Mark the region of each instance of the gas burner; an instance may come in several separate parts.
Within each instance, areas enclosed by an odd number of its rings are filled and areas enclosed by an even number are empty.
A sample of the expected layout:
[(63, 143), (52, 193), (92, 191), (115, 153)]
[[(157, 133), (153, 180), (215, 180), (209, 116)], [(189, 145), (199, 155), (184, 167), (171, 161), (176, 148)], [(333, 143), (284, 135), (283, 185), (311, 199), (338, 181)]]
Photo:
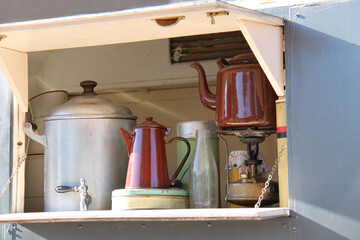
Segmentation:
[[(263, 142), (265, 138), (276, 132), (276, 127), (245, 127), (241, 128), (218, 128), (216, 132), (225, 145), (227, 160), (227, 166), (229, 166), (229, 160), (228, 158), (229, 154), (228, 145), (225, 139), (220, 135), (230, 135), (238, 137), (241, 142), (247, 145), (247, 154), (250, 158), (244, 161), (246, 166), (250, 167), (249, 172), (240, 174), (240, 177), (238, 181), (230, 181), (230, 173), (231, 169), (227, 167), (227, 181), (225, 202), (225, 206), (228, 207), (228, 202), (238, 205), (245, 206), (252, 206), (257, 202), (258, 198), (261, 193), (267, 179), (261, 176), (257, 170), (258, 166), (262, 164), (262, 160), (258, 159), (259, 151), (259, 144)], [(279, 202), (278, 192), (274, 190), (264, 194), (263, 204), (270, 205)], [(270, 181), (270, 186), (275, 189), (277, 187), (277, 183)]]
[(274, 133), (276, 133), (276, 128), (274, 127), (246, 127), (244, 128), (218, 128), (216, 132), (216, 133), (224, 135), (234, 135), (243, 140), (240, 140), (244, 143), (253, 142), (263, 142), (265, 137), (267, 137)]

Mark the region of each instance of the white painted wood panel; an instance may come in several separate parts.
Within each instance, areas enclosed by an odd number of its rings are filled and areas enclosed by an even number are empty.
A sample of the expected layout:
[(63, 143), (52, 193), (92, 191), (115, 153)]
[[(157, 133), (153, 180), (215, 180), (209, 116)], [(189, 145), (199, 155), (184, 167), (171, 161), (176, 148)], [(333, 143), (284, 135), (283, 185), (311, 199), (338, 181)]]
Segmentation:
[[(235, 19), (242, 19), (254, 21), (265, 24), (278, 26), (283, 25), (283, 19), (219, 1), (211, 1), (199, 3), (193, 2), (138, 9), (133, 9), (107, 13), (82, 15), (49, 19), (14, 23), (0, 25), (0, 34), (8, 36), (0, 42), (0, 46), (20, 51), (27, 52), (79, 47), (111, 44), (129, 42), (143, 41), (189, 35), (202, 34), (231, 31), (238, 29)], [(173, 27), (161, 27), (152, 20), (156, 18), (173, 17), (176, 16), (182, 16), (186, 17)], [(219, 16), (214, 17), (216, 24), (211, 24), (211, 18), (207, 17), (207, 12), (213, 11), (229, 11), (229, 15)]]
[(11, 90), (18, 102), (21, 108), (22, 112), (27, 112), (28, 106), (28, 62), (27, 53), (11, 50), (4, 48), (0, 46), (0, 68), (3, 73), (8, 84)]
[(262, 68), (265, 73), (278, 96), (284, 96), (285, 94), (284, 90), (283, 71), (283, 49), (282, 45), (283, 35), (283, 29), (278, 26), (273, 26), (256, 22), (244, 20), (238, 20), (239, 27)]

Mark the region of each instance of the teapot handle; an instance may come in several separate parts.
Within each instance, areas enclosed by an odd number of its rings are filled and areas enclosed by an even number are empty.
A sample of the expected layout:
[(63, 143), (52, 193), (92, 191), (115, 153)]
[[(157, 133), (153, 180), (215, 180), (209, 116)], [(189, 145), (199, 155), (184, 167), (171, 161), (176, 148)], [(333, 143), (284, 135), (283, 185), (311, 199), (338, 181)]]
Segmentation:
[(218, 58), (217, 60), (217, 64), (219, 67), (221, 69), (226, 67), (229, 66), (229, 62), (226, 60), (222, 58)]
[(170, 180), (170, 182), (174, 182), (176, 179), (181, 170), (185, 163), (188, 158), (189, 155), (191, 150), (190, 145), (187, 139), (186, 139), (182, 137), (175, 137), (170, 140), (166, 143), (171, 143), (175, 141), (176, 140), (180, 140), (184, 142), (187, 146), (187, 151), (184, 157), (174, 174)]

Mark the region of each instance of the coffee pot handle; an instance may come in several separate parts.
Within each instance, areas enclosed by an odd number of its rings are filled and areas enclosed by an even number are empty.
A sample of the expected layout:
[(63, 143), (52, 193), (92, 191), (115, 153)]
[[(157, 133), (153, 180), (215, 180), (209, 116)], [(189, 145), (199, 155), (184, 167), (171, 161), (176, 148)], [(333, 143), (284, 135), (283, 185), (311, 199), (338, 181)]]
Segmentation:
[(170, 180), (170, 184), (171, 183), (175, 182), (176, 179), (181, 170), (185, 163), (188, 158), (189, 155), (191, 150), (190, 145), (187, 139), (186, 139), (182, 137), (176, 137), (168, 141), (167, 143), (171, 143), (175, 141), (176, 140), (180, 140), (184, 142), (187, 146), (187, 151), (184, 157), (174, 174)]

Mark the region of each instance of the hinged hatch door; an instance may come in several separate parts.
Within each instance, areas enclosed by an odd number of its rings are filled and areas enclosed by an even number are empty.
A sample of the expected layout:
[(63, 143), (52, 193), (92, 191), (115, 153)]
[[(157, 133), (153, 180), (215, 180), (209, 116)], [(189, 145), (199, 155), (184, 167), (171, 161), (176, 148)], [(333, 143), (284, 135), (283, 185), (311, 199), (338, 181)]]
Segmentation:
[[(38, 51), (84, 47), (93, 46), (160, 39), (203, 34), (241, 30), (279, 97), (284, 95), (282, 75), (283, 71), (282, 64), (282, 27), (285, 21), (281, 18), (251, 10), (220, 1), (211, 0), (208, 1), (181, 2), (157, 6), (135, 8), (118, 11), (78, 15), (0, 24), (0, 35), (2, 39), (0, 43), (0, 50), (7, 49), (14, 51), (11, 55), (17, 57), (16, 52), (24, 53)], [(17, 89), (26, 87), (27, 74), (15, 74), (11, 68), (26, 69), (27, 61), (17, 61), (18, 67), (9, 62), (15, 58), (8, 58), (7, 51), (2, 50), (0, 54), (0, 68), (8, 75), (7, 79), (16, 97), (26, 112), (27, 106), (25, 94), (28, 89)]]

